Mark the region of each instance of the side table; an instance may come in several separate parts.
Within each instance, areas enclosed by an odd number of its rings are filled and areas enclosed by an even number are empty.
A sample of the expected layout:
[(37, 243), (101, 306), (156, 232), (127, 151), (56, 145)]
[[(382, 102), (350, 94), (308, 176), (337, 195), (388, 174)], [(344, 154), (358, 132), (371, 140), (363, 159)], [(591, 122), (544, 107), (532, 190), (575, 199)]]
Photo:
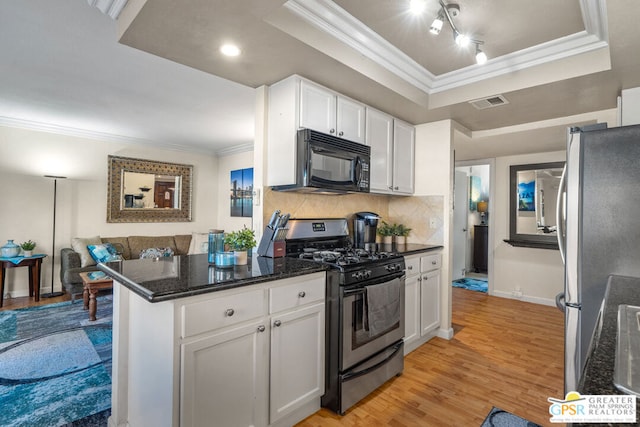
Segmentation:
[(92, 279), (89, 275), (95, 272), (81, 272), (79, 274), (83, 281), (84, 288), (83, 293), (84, 309), (89, 309), (89, 321), (96, 321), (97, 304), (96, 297), (99, 290), (113, 289), (113, 282), (111, 278), (107, 276), (96, 279)]
[(21, 256), (9, 258), (0, 257), (0, 307), (3, 306), (4, 293), (5, 273), (7, 268), (29, 267), (29, 297), (35, 296), (35, 301), (40, 301), (40, 288), (41, 268), (42, 260), (48, 255), (42, 254), (37, 254), (30, 257), (23, 257)]

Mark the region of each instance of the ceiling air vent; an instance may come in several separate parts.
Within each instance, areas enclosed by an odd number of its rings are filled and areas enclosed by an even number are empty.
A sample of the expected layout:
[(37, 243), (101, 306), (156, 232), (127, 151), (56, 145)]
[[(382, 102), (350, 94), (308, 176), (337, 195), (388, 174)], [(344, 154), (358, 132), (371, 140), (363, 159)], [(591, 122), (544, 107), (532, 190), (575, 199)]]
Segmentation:
[(475, 108), (480, 110), (484, 109), (491, 108), (507, 104), (510, 102), (502, 95), (496, 95), (490, 97), (469, 101)]

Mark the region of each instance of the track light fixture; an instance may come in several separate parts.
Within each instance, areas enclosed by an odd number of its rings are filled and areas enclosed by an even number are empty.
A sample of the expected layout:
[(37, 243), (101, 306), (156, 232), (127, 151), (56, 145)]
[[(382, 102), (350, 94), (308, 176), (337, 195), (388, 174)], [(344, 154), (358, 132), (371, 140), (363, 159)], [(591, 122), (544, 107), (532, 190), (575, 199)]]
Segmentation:
[[(487, 62), (487, 56), (485, 52), (480, 49), (480, 45), (485, 43), (481, 40), (475, 39), (464, 33), (458, 30), (458, 29), (452, 19), (460, 14), (460, 8), (458, 4), (452, 3), (446, 4), (443, 0), (439, 0), (440, 10), (437, 16), (432, 23), (429, 30), (432, 34), (437, 35), (441, 32), (445, 19), (448, 22), (452, 29), (454, 39), (457, 45), (461, 47), (466, 47), (474, 43), (476, 50), (476, 63), (481, 65)], [(416, 0), (412, 0), (413, 4)]]

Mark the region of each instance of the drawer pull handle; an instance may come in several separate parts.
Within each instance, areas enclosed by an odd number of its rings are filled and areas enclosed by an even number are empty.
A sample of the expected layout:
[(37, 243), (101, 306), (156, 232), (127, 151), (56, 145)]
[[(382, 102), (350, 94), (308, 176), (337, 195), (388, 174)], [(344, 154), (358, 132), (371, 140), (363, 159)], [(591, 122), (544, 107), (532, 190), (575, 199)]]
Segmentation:
[(304, 291), (300, 291), (298, 295), (298, 297), (303, 298), (307, 295), (306, 294)]
[(438, 262), (434, 260), (433, 262), (432, 260), (432, 265), (436, 265), (437, 263)]
[(281, 322), (280, 320), (276, 320), (274, 323), (274, 326), (277, 327), (281, 326)]
[(230, 309), (232, 308), (225, 310), (225, 314), (228, 318), (229, 317), (233, 316), (235, 312), (234, 309)]
[(266, 328), (265, 327), (264, 325), (261, 325), (257, 328), (258, 332), (264, 332)]
[(412, 270), (413, 268), (410, 264), (407, 268), (408, 270)]

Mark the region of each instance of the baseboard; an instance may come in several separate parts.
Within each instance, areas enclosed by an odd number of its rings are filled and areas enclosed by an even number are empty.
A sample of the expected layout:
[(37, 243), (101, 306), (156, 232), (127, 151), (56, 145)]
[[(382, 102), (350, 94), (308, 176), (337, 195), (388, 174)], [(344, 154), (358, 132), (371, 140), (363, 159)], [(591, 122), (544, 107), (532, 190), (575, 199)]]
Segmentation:
[(443, 329), (445, 328), (440, 328), (438, 331), (437, 336), (444, 339), (449, 340), (453, 339), (454, 333), (453, 328)]
[(514, 296), (511, 292), (503, 291), (498, 291), (494, 290), (491, 295), (503, 298), (511, 299), (543, 305), (552, 306), (556, 306), (555, 299), (551, 299), (531, 296), (524, 295), (522, 296)]

